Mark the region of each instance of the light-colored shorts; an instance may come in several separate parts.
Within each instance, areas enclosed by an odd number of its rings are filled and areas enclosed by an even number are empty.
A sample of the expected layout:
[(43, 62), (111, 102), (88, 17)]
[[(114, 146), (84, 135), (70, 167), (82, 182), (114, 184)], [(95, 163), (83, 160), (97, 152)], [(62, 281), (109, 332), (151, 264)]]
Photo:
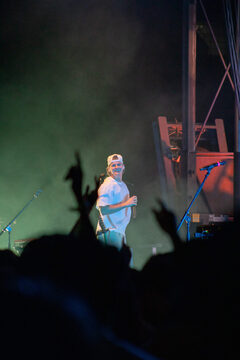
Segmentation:
[(108, 232), (97, 234), (97, 236), (98, 240), (102, 241), (105, 245), (108, 245), (115, 246), (119, 251), (122, 247), (124, 242), (125, 243), (126, 243), (125, 236), (122, 234), (118, 232), (114, 231), (106, 231)]

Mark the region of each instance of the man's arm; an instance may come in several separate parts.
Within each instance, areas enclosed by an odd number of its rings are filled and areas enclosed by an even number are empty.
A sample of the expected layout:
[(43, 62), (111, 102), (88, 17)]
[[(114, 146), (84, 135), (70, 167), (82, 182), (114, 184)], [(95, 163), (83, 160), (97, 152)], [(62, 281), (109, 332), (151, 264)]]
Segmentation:
[(100, 206), (101, 211), (102, 215), (107, 215), (115, 213), (123, 209), (128, 207), (132, 207), (137, 205), (137, 196), (132, 196), (127, 200), (123, 202), (118, 203), (113, 205)]

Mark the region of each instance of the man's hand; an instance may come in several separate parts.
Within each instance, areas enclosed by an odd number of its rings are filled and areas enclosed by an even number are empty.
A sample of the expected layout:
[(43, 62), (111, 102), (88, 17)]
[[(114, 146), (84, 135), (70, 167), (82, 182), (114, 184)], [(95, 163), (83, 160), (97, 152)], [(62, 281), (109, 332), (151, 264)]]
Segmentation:
[(137, 206), (137, 196), (133, 196), (129, 198), (125, 203), (125, 207), (130, 207)]

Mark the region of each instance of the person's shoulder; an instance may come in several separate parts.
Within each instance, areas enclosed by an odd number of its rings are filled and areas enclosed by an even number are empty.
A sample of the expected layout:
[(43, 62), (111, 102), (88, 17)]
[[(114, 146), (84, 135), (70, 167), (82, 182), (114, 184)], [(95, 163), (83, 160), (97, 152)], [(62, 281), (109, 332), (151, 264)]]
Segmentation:
[(110, 176), (108, 177), (104, 180), (104, 181), (102, 185), (106, 185), (105, 186), (109, 185), (113, 185), (115, 182), (115, 180)]
[(112, 177), (107, 177), (101, 185), (99, 189), (103, 189), (113, 185), (114, 183), (114, 179), (113, 181)]
[(122, 182), (122, 186), (128, 188), (125, 182), (123, 180)]
[(105, 178), (104, 183), (110, 183), (114, 182), (114, 179), (110, 176), (109, 176)]

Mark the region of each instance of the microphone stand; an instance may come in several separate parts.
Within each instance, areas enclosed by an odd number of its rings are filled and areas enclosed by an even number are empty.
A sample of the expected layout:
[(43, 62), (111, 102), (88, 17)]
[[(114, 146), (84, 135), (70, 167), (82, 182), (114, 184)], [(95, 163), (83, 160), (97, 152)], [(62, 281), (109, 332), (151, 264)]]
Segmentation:
[(203, 187), (206, 180), (210, 173), (213, 168), (209, 169), (208, 168), (207, 172), (194, 197), (190, 203), (185, 213), (180, 222), (180, 223), (177, 228), (177, 232), (179, 231), (184, 221), (185, 220), (186, 220), (187, 226), (187, 242), (191, 241), (190, 240), (190, 227), (191, 217), (189, 213), (189, 211), (192, 206), (194, 202), (198, 196)]
[(9, 235), (8, 238), (8, 248), (10, 251), (11, 247), (11, 243), (10, 236), (12, 230), (11, 226), (14, 222), (23, 212), (31, 203), (35, 198), (37, 198), (42, 191), (43, 190), (38, 190), (33, 196), (31, 200), (27, 202), (25, 206), (21, 209), (13, 219), (1, 230), (0, 235), (0, 236), (6, 231), (7, 231)]

